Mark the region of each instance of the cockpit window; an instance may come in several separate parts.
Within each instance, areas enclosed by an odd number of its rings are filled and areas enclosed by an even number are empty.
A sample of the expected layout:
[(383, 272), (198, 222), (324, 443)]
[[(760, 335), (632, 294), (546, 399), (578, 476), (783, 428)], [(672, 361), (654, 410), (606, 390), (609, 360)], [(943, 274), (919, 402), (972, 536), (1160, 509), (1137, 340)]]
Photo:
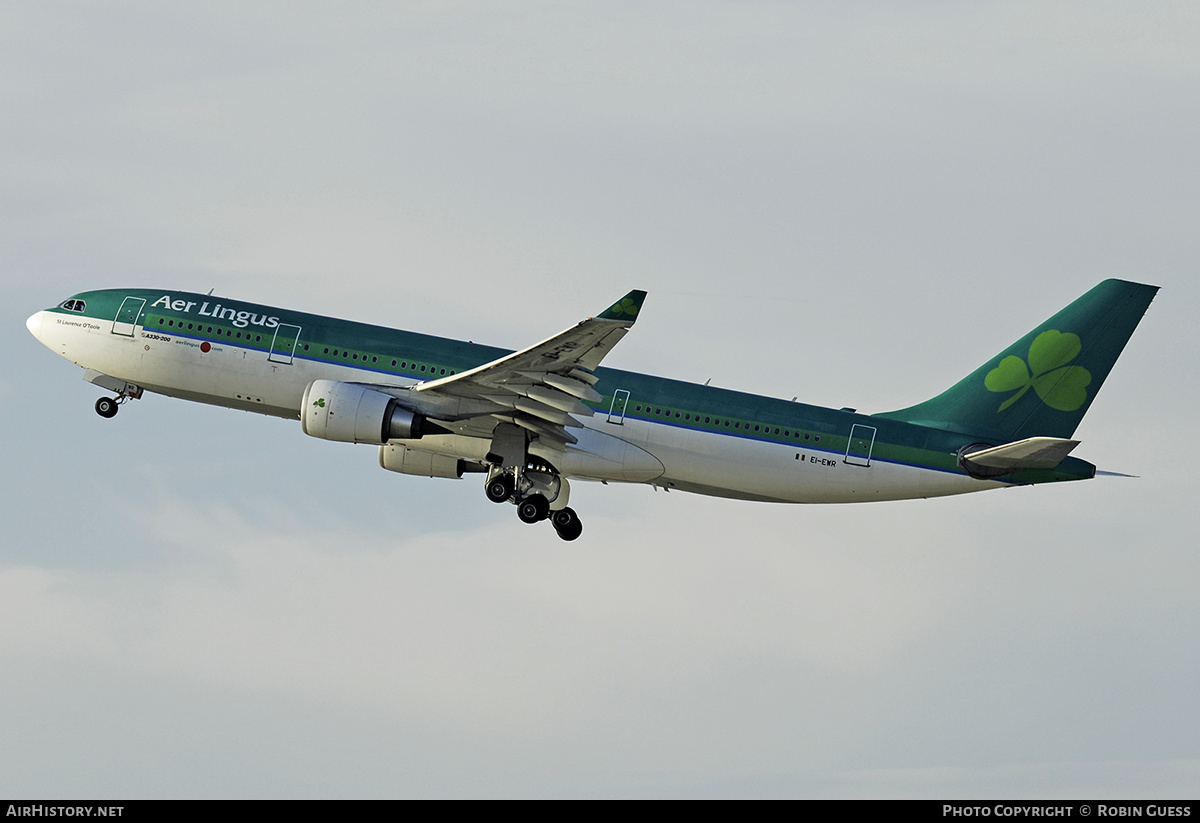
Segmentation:
[(69, 299), (60, 303), (60, 307), (68, 311), (81, 312), (85, 311), (85, 301), (77, 299)]

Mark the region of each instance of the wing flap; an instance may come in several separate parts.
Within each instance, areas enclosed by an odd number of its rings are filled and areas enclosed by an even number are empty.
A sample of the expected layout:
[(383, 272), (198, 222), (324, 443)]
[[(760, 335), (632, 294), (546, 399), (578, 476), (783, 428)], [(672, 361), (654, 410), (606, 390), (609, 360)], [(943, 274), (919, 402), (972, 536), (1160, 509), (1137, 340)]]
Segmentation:
[[(522, 375), (556, 389), (580, 400), (585, 400), (598, 403), (601, 399), (601, 395), (591, 386), (597, 381), (594, 375), (587, 375), (593, 379), (590, 383), (581, 381), (570, 377), (551, 372), (540, 373), (536, 372), (521, 372)], [(577, 373), (573, 369), (572, 374)]]
[(574, 445), (579, 442), (578, 438), (564, 428), (551, 426), (536, 418), (521, 416), (503, 418), (505, 422), (512, 422), (543, 439), (560, 441), (566, 444)]

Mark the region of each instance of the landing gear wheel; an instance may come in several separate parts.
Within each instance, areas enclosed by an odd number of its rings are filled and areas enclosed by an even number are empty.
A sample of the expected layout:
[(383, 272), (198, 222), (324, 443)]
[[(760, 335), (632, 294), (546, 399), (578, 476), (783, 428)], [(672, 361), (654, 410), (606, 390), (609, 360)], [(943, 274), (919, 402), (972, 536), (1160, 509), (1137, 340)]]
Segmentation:
[(102, 397), (95, 402), (95, 410), (101, 417), (108, 418), (112, 418), (117, 414), (119, 407), (118, 403), (114, 398)]
[(512, 495), (514, 488), (514, 480), (512, 475), (506, 474), (498, 476), (487, 483), (485, 487), (485, 493), (489, 500), (498, 503), (502, 503), (508, 500)]
[(572, 541), (576, 539), (582, 534), (583, 528), (581, 520), (576, 520), (571, 527), (561, 529), (557, 531), (558, 536), (565, 541)]
[(519, 519), (523, 522), (531, 524), (547, 518), (549, 511), (549, 502), (543, 495), (534, 494), (519, 502), (517, 511)]
[(569, 527), (579, 520), (575, 511), (569, 507), (565, 507), (552, 513), (551, 518), (553, 526), (559, 530)]
[(569, 506), (551, 513), (551, 522), (560, 538), (566, 541), (573, 541), (581, 535), (583, 529), (581, 521), (574, 510)]

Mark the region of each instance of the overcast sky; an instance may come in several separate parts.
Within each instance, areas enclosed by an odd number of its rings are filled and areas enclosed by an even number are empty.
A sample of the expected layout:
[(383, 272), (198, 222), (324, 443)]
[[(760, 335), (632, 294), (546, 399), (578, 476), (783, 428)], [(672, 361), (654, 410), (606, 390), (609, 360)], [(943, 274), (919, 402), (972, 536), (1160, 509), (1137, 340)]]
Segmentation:
[[(1200, 558), (1194, 478), (1200, 190), (1200, 11), (1194, 3), (217, 3), (37, 3), (0, 7), (0, 255), (5, 547), (0, 552), (0, 795), (57, 797), (538, 796), (1195, 797), (1200, 781)], [(486, 501), (479, 480), (428, 480), (381, 472), (373, 449), (305, 438), (298, 424), (150, 396), (104, 421), (90, 408), (101, 392), (25, 332), (24, 318), (81, 290), (129, 286), (192, 290), (517, 348), (554, 334), (635, 287), (650, 292), (637, 324), (606, 364), (868, 413), (909, 406), (941, 391), (1106, 276), (1163, 287), (1080, 428), (1078, 457), (1136, 476), (941, 499), (846, 506), (775, 506), (580, 482), (571, 498), (587, 529), (572, 545)]]

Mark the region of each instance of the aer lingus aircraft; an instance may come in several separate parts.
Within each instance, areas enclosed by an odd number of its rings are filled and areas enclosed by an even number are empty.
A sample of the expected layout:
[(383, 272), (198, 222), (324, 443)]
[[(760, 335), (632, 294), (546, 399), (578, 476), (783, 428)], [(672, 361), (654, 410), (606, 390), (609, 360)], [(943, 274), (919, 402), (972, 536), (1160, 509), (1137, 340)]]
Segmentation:
[(635, 323), (646, 293), (634, 290), (599, 314), (522, 351), (512, 351), (200, 294), (117, 288), (80, 293), (27, 319), (27, 328), (48, 348), (85, 369), (85, 379), (116, 394), (96, 401), (98, 414), (112, 418), (121, 404), (146, 392), (298, 420), (307, 436), (378, 446), (381, 467), (406, 474), (452, 478), (479, 471), (489, 500), (514, 503), (522, 522), (549, 520), (563, 540), (577, 539), (583, 526), (569, 503), (571, 478), (634, 483), (744, 500), (803, 503), (876, 501), (949, 495), (1010, 486), (1092, 478), (1096, 466), (1068, 455), (1078, 444), (1072, 435), (1157, 291), (1157, 287), (1107, 279), (947, 390), (926, 402), (897, 411), (867, 415), (600, 367), (601, 361)]

